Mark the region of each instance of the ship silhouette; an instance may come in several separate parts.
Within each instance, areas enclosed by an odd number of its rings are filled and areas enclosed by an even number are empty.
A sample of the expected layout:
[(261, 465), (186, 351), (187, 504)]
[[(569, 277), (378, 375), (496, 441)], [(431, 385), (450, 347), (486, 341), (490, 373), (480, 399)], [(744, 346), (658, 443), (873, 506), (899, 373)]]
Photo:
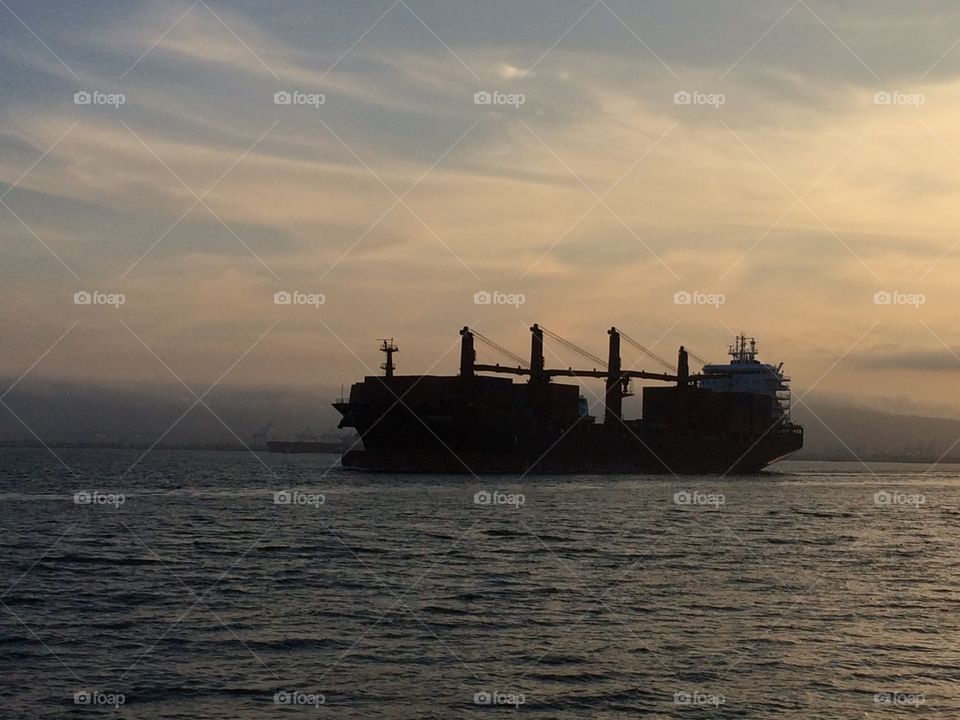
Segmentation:
[[(779, 366), (759, 362), (756, 341), (741, 334), (729, 349), (730, 361), (725, 364), (704, 363), (699, 373), (690, 373), (688, 350), (679, 347), (676, 368), (616, 328), (610, 328), (606, 362), (538, 324), (532, 325), (530, 360), (525, 361), (469, 327), (462, 328), (459, 375), (397, 375), (394, 354), (400, 350), (391, 339), (382, 341), (380, 349), (385, 355), (383, 376), (369, 376), (352, 385), (349, 396), (332, 404), (342, 415), (339, 428), (356, 428), (364, 447), (348, 450), (340, 460), (345, 468), (374, 471), (430, 473), (579, 473), (710, 474), (753, 473), (803, 447), (803, 428), (791, 422), (789, 379)], [(546, 368), (543, 355), (544, 335), (594, 361), (593, 369)], [(604, 378), (604, 419), (593, 418), (578, 385), (558, 382), (557, 378)], [(623, 368), (619, 351), (622, 339), (665, 366), (670, 372), (652, 372)], [(633, 379), (661, 381), (667, 385), (642, 389), (642, 419), (624, 419), (622, 405)], [(479, 341), (511, 358), (515, 365), (478, 364), (474, 344)], [(527, 378), (525, 383), (489, 374), (508, 374)]]

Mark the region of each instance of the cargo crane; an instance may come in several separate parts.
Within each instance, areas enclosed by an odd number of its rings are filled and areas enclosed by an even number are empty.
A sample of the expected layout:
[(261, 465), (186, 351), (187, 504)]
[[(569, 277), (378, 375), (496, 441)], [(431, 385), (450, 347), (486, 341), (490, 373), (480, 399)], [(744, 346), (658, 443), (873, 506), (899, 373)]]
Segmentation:
[(692, 358), (702, 366), (706, 366), (713, 364), (709, 361), (704, 359), (692, 351), (688, 347), (687, 351), (688, 355)]
[[(576, 377), (604, 379), (605, 426), (610, 427), (622, 417), (622, 399), (630, 395), (629, 383), (632, 378), (675, 383), (686, 388), (697, 378), (689, 375), (686, 350), (681, 346), (678, 355), (678, 370), (674, 370), (667, 362), (631, 339), (627, 340), (674, 372), (670, 373), (649, 372), (644, 370), (623, 369), (620, 356), (620, 341), (624, 334), (612, 326), (608, 331), (609, 338), (608, 357), (606, 361), (553, 332), (535, 323), (531, 328), (531, 358), (529, 364), (519, 362), (516, 367), (475, 363), (474, 339), (478, 338), (491, 345), (507, 356), (519, 361), (520, 357), (494, 343), (466, 326), (461, 329), (461, 359), (460, 374), (464, 377), (471, 377), (480, 372), (505, 373), (528, 377), (530, 384), (546, 383), (555, 377)], [(567, 368), (546, 368), (542, 349), (545, 335), (597, 364), (592, 369), (586, 370)]]
[[(676, 372), (676, 367), (670, 364), (669, 362), (634, 340), (621, 331), (620, 332), (622, 338), (635, 348), (639, 350), (652, 359), (666, 368), (672, 371)], [(686, 349), (687, 355), (702, 366), (711, 365), (711, 362), (702, 358), (687, 347)]]
[[(543, 333), (560, 344), (585, 358), (590, 360), (596, 363), (594, 370), (596, 370), (596, 365), (607, 369), (610, 364), (597, 356), (578, 346), (572, 342), (551, 331), (546, 328), (541, 327)], [(535, 323), (534, 327), (538, 327)]]
[(620, 332), (621, 337), (629, 344), (640, 351), (653, 360), (672, 372), (676, 372), (676, 367), (672, 365), (667, 361), (630, 337), (621, 331)]
[(462, 375), (472, 375), (475, 362), (475, 350), (474, 339), (480, 340), (487, 347), (514, 361), (518, 368), (529, 368), (529, 363), (522, 358), (475, 330), (471, 330), (465, 327), (460, 333), (462, 338), (461, 343), (461, 358), (460, 367)]
[[(631, 380), (638, 379), (675, 383), (680, 389), (706, 385), (716, 386), (720, 379), (734, 377), (731, 370), (712, 365), (682, 346), (678, 349), (678, 361), (676, 367), (614, 326), (609, 329), (608, 360), (603, 359), (554, 332), (536, 323), (531, 326), (531, 345), (529, 361), (468, 326), (461, 328), (460, 377), (470, 378), (484, 372), (526, 376), (531, 385), (547, 384), (555, 377), (599, 378), (605, 380), (604, 401), (604, 428), (611, 429), (622, 422), (622, 400), (634, 394), (630, 391)], [(543, 350), (544, 335), (594, 363), (592, 369), (546, 368)], [(622, 339), (670, 372), (649, 372), (644, 370), (623, 369), (620, 351)], [(515, 365), (477, 363), (475, 344), (477, 340), (501, 355), (513, 361)], [(391, 356), (398, 350), (392, 339), (382, 339), (380, 350), (386, 354), (386, 361), (381, 365), (387, 377), (393, 377), (394, 364)], [(755, 343), (740, 335), (737, 347), (731, 347), (731, 353), (752, 359), (756, 353)], [(781, 416), (789, 418), (789, 400), (783, 396), (785, 389), (779, 388), (776, 394)], [(705, 367), (699, 374), (691, 374), (689, 370), (689, 356)], [(779, 367), (774, 372), (779, 376)]]

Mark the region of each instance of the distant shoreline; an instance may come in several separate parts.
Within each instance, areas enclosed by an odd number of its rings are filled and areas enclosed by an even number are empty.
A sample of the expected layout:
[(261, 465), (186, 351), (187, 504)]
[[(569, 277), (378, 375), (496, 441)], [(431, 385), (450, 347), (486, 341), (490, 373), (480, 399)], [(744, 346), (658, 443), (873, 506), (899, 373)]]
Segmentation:
[[(859, 457), (849, 453), (839, 452), (817, 453), (805, 453), (801, 452), (786, 459), (793, 461), (826, 462), (878, 462), (932, 464), (960, 464), (960, 454), (941, 458), (936, 456), (881, 454), (864, 452)], [(151, 443), (80, 443), (58, 442), (44, 444), (34, 441), (0, 441), (0, 450), (8, 449), (101, 450), (137, 450), (142, 451), (151, 449)], [(250, 445), (246, 446), (236, 443), (212, 443), (210, 444), (162, 444), (153, 446), (151, 450), (175, 451), (218, 452), (272, 452), (264, 445)], [(341, 454), (337, 451), (304, 454)]]

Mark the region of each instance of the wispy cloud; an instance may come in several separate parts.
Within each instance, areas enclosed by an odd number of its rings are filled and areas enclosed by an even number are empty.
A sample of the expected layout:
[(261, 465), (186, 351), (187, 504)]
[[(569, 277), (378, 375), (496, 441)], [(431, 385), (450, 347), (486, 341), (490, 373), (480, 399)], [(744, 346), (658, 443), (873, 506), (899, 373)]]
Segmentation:
[[(22, 222), (2, 208), (4, 302), (22, 309), (30, 331), (8, 324), (10, 343), (27, 342), (32, 331), (57, 328), (75, 282), (33, 236), (33, 232), (91, 283), (121, 286), (133, 298), (123, 316), (154, 326), (171, 354), (187, 364), (199, 342), (206, 353), (195, 373), (233, 351), (208, 342), (212, 328), (252, 329), (274, 320), (273, 290), (322, 286), (347, 341), (359, 347), (380, 333), (406, 334), (405, 362), (412, 372), (444, 330), (475, 321), (472, 292), (488, 287), (527, 294), (526, 314), (595, 342), (591, 330), (616, 322), (655, 335), (669, 316), (680, 324), (666, 341), (722, 348), (730, 328), (749, 327), (790, 365), (814, 372), (841, 333), (857, 337), (864, 315), (881, 318), (877, 336), (892, 341), (916, 329), (913, 315), (873, 304), (876, 290), (925, 291), (924, 317), (950, 338), (958, 261), (954, 217), (960, 142), (954, 120), (960, 104), (960, 50), (937, 23), (958, 19), (956, 7), (931, 3), (921, 14), (884, 2), (869, 11), (846, 6), (809, 13), (799, 6), (761, 38), (782, 11), (761, 2), (733, 13), (717, 5), (681, 18), (675, 8), (629, 7), (590, 13), (527, 74), (527, 69), (579, 16), (545, 3), (525, 14), (509, 8), (462, 22), (466, 5), (420, 15), (431, 31), (400, 6), (373, 25), (385, 9), (288, 4), (271, 11), (183, 4), (129, 6), (63, 27), (23, 14), (81, 77), (80, 83), (31, 36), (6, 27), (1, 50), (13, 77), (0, 82), (4, 127), (0, 139), (0, 182), (20, 184), (5, 198)], [(52, 374), (123, 374), (129, 367), (108, 315), (83, 316), (100, 345), (96, 353), (67, 348), (44, 367)], [(354, 359), (302, 341), (318, 324), (298, 314), (270, 342), (330, 362), (324, 372), (347, 379), (357, 371)], [(729, 302), (714, 315), (677, 309), (671, 298), (680, 289), (725, 293)], [(850, 362), (851, 369), (937, 370), (933, 356), (908, 354)], [(118, 109), (73, 104), (77, 89), (123, 92), (127, 102)], [(516, 316), (491, 313), (487, 332), (523, 344)], [(316, 106), (275, 105), (277, 91), (323, 94)], [(861, 372), (839, 368), (828, 381), (870, 389)], [(877, 91), (923, 98), (923, 103), (877, 102)], [(515, 105), (476, 102), (478, 91), (514, 97)], [(229, 168), (201, 205), (174, 221)], [(307, 383), (312, 361), (290, 375)], [(76, 126), (31, 168), (71, 123)], [(595, 198), (623, 175), (601, 204)], [(133, 273), (122, 275), (155, 242)], [(401, 205), (394, 200), (420, 178)]]

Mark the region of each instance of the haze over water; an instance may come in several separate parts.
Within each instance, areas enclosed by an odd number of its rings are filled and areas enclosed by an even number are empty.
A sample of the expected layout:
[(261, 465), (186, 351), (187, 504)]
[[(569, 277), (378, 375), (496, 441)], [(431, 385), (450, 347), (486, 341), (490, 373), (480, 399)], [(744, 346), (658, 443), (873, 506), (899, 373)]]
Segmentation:
[[(785, 462), (755, 477), (560, 477), (495, 478), (357, 475), (332, 467), (334, 456), (262, 456), (270, 471), (249, 453), (151, 452), (124, 477), (139, 451), (56, 451), (70, 471), (44, 450), (1, 450), (0, 513), (5, 550), (0, 561), (0, 671), (5, 715), (44, 718), (101, 714), (134, 718), (258, 718), (262, 717), (419, 718), (479, 717), (509, 710), (483, 703), (518, 703), (519, 713), (532, 718), (610, 717), (729, 718), (952, 717), (960, 710), (956, 563), (960, 522), (960, 468), (915, 466)], [(75, 704), (74, 695), (84, 690), (95, 708)]]

